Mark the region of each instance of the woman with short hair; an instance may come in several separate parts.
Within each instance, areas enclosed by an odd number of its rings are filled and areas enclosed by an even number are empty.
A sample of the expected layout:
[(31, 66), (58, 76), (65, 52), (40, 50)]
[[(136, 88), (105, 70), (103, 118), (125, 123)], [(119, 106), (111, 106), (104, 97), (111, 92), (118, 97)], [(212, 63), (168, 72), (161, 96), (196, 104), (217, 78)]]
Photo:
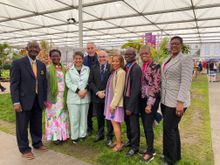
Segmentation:
[(69, 113), (70, 121), (71, 134), (71, 138), (74, 144), (78, 142), (79, 139), (83, 139), (86, 137), (87, 133), (87, 119), (88, 111), (90, 100), (90, 95), (88, 91), (88, 82), (90, 70), (87, 66), (83, 65), (83, 59), (84, 57), (82, 52), (78, 51), (74, 53), (73, 58), (73, 64), (72, 66), (68, 71), (66, 75), (66, 83), (68, 88), (69, 88), (67, 96), (67, 104)]

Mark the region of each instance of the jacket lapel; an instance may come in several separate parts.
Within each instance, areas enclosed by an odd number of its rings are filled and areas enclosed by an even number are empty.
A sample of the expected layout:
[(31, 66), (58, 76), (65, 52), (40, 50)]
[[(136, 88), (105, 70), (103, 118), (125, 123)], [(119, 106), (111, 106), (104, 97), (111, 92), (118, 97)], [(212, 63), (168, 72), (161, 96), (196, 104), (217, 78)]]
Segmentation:
[(97, 78), (99, 81), (100, 83), (101, 81), (101, 75), (100, 68), (100, 64), (97, 64), (96, 67), (97, 74)]
[[(170, 67), (171, 67), (177, 63), (178, 62), (181, 55), (181, 53), (180, 53), (173, 59), (171, 59), (171, 61), (167, 63), (167, 68), (166, 66), (165, 72), (163, 69), (164, 74), (166, 74)], [(166, 61), (167, 62), (169, 59)]]
[(41, 69), (40, 64), (38, 60), (36, 60), (37, 66), (37, 78), (39, 78), (41, 73)]

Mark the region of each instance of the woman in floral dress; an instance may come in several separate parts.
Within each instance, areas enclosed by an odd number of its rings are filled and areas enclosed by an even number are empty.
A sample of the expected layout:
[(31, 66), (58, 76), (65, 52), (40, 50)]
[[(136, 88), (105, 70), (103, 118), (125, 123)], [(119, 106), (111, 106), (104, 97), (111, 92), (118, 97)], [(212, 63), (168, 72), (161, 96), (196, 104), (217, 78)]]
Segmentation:
[(45, 114), (46, 122), (46, 126), (45, 130), (46, 134), (46, 138), (48, 141), (52, 141), (56, 144), (60, 144), (61, 142), (66, 140), (69, 138), (68, 123), (68, 115), (66, 109), (66, 99), (67, 89), (65, 83), (65, 71), (64, 67), (60, 62), (61, 57), (61, 53), (58, 49), (54, 49), (50, 51), (49, 55), (51, 59), (52, 63), (48, 66), (47, 76), (48, 86), (48, 90), (47, 105)]

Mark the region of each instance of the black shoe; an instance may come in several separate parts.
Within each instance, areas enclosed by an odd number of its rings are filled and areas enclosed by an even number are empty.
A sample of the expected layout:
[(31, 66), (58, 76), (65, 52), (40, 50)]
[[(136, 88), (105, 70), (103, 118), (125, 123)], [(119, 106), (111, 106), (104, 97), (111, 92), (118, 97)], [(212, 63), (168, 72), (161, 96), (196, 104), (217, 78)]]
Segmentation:
[(128, 143), (124, 144), (124, 147), (131, 147), (131, 146), (130, 142), (126, 142)]
[(112, 140), (107, 140), (106, 144), (107, 144), (108, 147), (113, 148), (115, 146)]
[(93, 131), (92, 129), (87, 129), (87, 136), (91, 136)]
[(59, 145), (63, 143), (62, 142), (61, 140), (56, 140), (58, 141), (53, 141), (53, 142), (55, 145)]
[(78, 139), (83, 142), (84, 141), (86, 140), (86, 137), (82, 137)]
[(95, 143), (100, 141), (104, 139), (104, 136), (100, 136), (96, 138), (93, 142)]
[(127, 157), (131, 157), (138, 153), (138, 150), (130, 149), (126, 154)]
[[(139, 150), (138, 154), (141, 156), (144, 156), (142, 155), (147, 154), (147, 150)], [(156, 154), (156, 152), (154, 150), (152, 154), (154, 157)]]

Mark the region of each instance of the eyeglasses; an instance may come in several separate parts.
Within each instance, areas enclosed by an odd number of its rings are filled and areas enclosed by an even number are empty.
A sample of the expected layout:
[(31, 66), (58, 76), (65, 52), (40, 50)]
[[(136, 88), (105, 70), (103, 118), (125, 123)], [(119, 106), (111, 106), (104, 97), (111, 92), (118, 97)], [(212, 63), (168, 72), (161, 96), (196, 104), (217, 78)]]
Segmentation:
[(98, 56), (98, 58), (106, 58), (106, 56)]

